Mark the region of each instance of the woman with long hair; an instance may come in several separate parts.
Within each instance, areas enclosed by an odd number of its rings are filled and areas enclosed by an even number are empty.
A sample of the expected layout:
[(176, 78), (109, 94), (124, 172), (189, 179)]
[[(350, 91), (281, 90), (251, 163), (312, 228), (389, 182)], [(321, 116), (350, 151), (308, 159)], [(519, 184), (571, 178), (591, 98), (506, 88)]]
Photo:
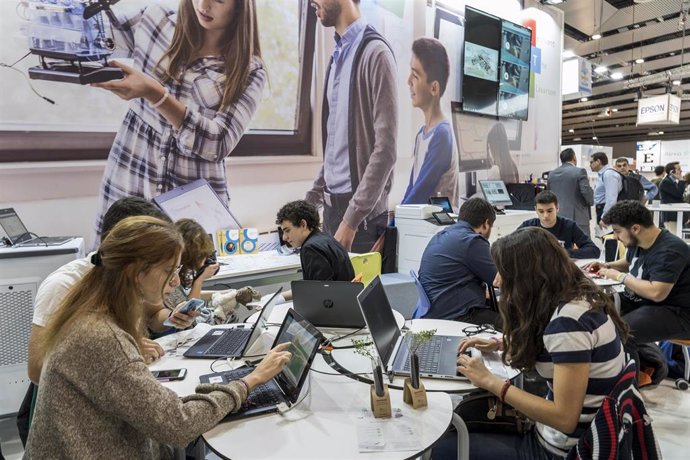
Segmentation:
[[(487, 136), (487, 152), (492, 166), (492, 170), (489, 171), (489, 179), (499, 179), (507, 183), (519, 183), (519, 177), (518, 169), (510, 154), (509, 144), (506, 130), (504, 126), (501, 122), (497, 122), (491, 128)], [(498, 168), (497, 174), (493, 174), (492, 172), (493, 168)]]
[(273, 349), (251, 374), (226, 385), (198, 385), (196, 394), (182, 398), (156, 381), (144, 362), (137, 345), (145, 330), (144, 303), (159, 304), (179, 283), (178, 271), (183, 244), (180, 236), (173, 225), (152, 217), (129, 217), (117, 224), (109, 233), (92, 259), (95, 266), (73, 288), (52, 316), (38, 346), (46, 360), (42, 370), (37, 401), (25, 458), (167, 458), (171, 452), (169, 445), (183, 447), (240, 406), (254, 387), (269, 380), (279, 372), (290, 357), (286, 343)]
[(159, 4), (151, 4), (134, 15), (118, 14), (124, 2), (114, 7), (113, 26), (124, 36), (115, 41), (125, 43), (134, 61), (133, 68), (113, 60), (112, 64), (123, 71), (125, 78), (92, 85), (112, 91), (124, 100), (133, 100), (111, 149), (101, 185), (100, 196), (101, 204), (96, 224), (97, 233), (103, 215), (112, 202), (129, 194), (150, 199), (176, 187), (205, 177), (221, 199), (227, 202), (229, 198), (224, 160), (233, 151), (246, 129), (258, 106), (267, 78), (262, 62), (254, 0), (181, 0), (177, 11), (170, 10)]
[(489, 352), (502, 348), (504, 362), (515, 368), (525, 370), (534, 369), (547, 380), (549, 391), (546, 399), (528, 393), (492, 374), (484, 365), (480, 357), (470, 358), (461, 353), (458, 357), (458, 370), (468, 377), (474, 385), (492, 392), (502, 400), (536, 422), (535, 427), (526, 435), (471, 433), (471, 459), (502, 459), (506, 458), (547, 459), (564, 457), (588, 427), (604, 399), (611, 391), (626, 363), (622, 343), (627, 337), (627, 327), (616, 312), (611, 299), (589, 279), (572, 261), (553, 235), (541, 228), (533, 227), (520, 229), (496, 241), (490, 250), (498, 271), (496, 282), (501, 288), (499, 308), (503, 326), (503, 341), (469, 337), (461, 346), (461, 352), (470, 347)]

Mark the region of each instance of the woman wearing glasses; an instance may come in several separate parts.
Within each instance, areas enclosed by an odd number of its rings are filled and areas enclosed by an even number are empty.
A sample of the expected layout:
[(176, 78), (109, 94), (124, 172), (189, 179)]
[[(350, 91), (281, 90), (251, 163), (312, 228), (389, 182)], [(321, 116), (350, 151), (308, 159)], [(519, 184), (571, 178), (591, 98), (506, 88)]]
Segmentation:
[(239, 408), (251, 389), (275, 376), (290, 358), (286, 344), (275, 347), (250, 375), (227, 385), (199, 385), (195, 394), (181, 398), (157, 382), (146, 366), (136, 343), (144, 331), (144, 302), (159, 304), (179, 283), (178, 268), (183, 244), (179, 234), (173, 225), (152, 217), (130, 217), (117, 224), (103, 241), (94, 261), (96, 266), (75, 285), (47, 324), (39, 345), (46, 359), (41, 376), (39, 391), (25, 458), (168, 458), (172, 452), (168, 445), (182, 447), (217, 424), (226, 414)]
[(534, 227), (521, 229), (500, 239), (492, 245), (491, 252), (498, 271), (497, 280), (502, 292), (499, 308), (503, 323), (503, 340), (470, 337), (461, 346), (461, 352), (471, 346), (486, 352), (502, 349), (504, 362), (515, 368), (526, 370), (534, 369), (548, 381), (549, 392), (546, 399), (528, 393), (492, 374), (478, 357), (472, 358), (459, 354), (458, 369), (478, 387), (488, 390), (535, 422), (536, 426), (525, 435), (471, 433), (471, 459), (489, 458), (493, 460), (508, 458), (542, 459), (563, 458), (576, 443), (581, 433), (588, 428), (596, 412), (612, 389), (626, 363), (622, 342), (627, 336), (627, 327), (615, 311), (611, 300), (583, 274), (553, 236), (543, 229)]

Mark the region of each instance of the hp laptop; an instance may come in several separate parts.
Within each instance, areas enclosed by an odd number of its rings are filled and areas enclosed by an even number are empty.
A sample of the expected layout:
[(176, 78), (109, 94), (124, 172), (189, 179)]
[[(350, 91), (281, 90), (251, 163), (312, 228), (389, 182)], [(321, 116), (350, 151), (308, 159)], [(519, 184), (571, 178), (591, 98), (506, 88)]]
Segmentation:
[[(380, 278), (377, 276), (357, 297), (364, 318), (383, 364), (389, 374), (404, 375), (409, 375), (409, 336), (402, 336), (397, 324)], [(467, 380), (464, 376), (457, 373), (456, 366), (458, 347), (462, 337), (437, 335), (416, 350), (419, 357), (420, 375), (424, 377), (434, 378)]]
[(357, 295), (363, 290), (363, 284), (359, 282), (339, 281), (317, 281), (297, 280), (291, 282), (291, 286), (293, 298), (293, 308), (312, 324), (318, 327), (363, 328), (365, 323), (357, 301)]
[[(253, 389), (244, 403), (236, 413), (230, 414), (223, 420), (227, 421), (276, 412), (281, 402), (291, 407), (298, 399), (314, 358), (322, 341), (322, 337), (316, 328), (290, 308), (271, 348), (283, 343), (290, 342), (288, 350), (292, 353), (292, 357), (281, 373), (268, 382)], [(247, 366), (227, 372), (203, 375), (199, 378), (202, 383), (213, 383), (222, 384), (241, 378), (254, 370), (254, 366)]]
[(190, 358), (215, 359), (233, 357), (241, 357), (251, 346), (258, 338), (266, 324), (275, 305), (277, 296), (282, 290), (282, 286), (273, 295), (262, 309), (255, 323), (251, 326), (241, 325), (231, 329), (224, 329), (218, 328), (212, 329), (187, 350), (184, 354), (185, 357)]
[(14, 246), (56, 246), (61, 245), (75, 238), (69, 236), (53, 237), (34, 237), (26, 228), (13, 208), (7, 208), (5, 209), (0, 209), (0, 225), (6, 234), (10, 242)]

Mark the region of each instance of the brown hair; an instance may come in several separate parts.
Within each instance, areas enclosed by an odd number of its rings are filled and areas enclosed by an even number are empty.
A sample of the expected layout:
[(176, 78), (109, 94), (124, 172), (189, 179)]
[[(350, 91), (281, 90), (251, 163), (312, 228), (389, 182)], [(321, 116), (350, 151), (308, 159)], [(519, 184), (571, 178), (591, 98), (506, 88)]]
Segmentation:
[(208, 234), (202, 226), (193, 219), (184, 218), (175, 222), (175, 226), (182, 237), (185, 246), (182, 254), (181, 263), (184, 268), (195, 270), (199, 269), (199, 264), (212, 254), (214, 247), (212, 242)]
[[(249, 75), (251, 62), (253, 57), (261, 60), (261, 51), (259, 39), (255, 0), (233, 0), (235, 4), (234, 17), (225, 31), (224, 46), (220, 52), (225, 67), (224, 72), (226, 78), (220, 110), (228, 107), (239, 99), (243, 92)], [(199, 23), (190, 0), (181, 0), (178, 10), (178, 20), (176, 24), (171, 45), (158, 64), (163, 73), (163, 81), (167, 83), (180, 78), (184, 68), (196, 57), (195, 53), (203, 47), (203, 30)], [(166, 70), (162, 64), (166, 60), (170, 60)]]
[[(102, 243), (97, 254), (99, 259), (92, 259), (96, 264), (72, 289), (52, 316), (41, 336), (38, 348), (39, 356), (45, 357), (69, 332), (76, 322), (83, 320), (85, 314), (92, 312), (101, 313), (110, 317), (118, 326), (138, 340), (144, 335), (143, 307), (138, 280), (139, 274), (167, 261), (174, 265), (182, 250), (182, 239), (173, 225), (162, 220), (145, 216), (128, 217), (116, 224)], [(161, 297), (165, 286), (161, 285)], [(174, 275), (174, 268), (169, 275)]]
[(491, 248), (491, 254), (502, 280), (499, 307), (503, 326), (505, 349), (503, 361), (518, 369), (533, 369), (538, 356), (544, 351), (543, 332), (559, 304), (581, 299), (590, 305), (591, 310), (604, 312), (612, 319), (622, 340), (627, 338), (628, 328), (615, 310), (612, 300), (583, 273), (570, 259), (555, 237), (546, 230), (536, 227), (520, 229), (496, 241)]

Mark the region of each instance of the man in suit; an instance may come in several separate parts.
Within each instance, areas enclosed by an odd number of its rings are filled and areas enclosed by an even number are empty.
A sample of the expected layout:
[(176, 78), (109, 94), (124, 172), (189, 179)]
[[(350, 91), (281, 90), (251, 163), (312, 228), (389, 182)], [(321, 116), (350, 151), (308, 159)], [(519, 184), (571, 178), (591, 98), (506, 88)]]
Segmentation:
[(593, 192), (588, 179), (586, 170), (578, 167), (574, 149), (568, 148), (561, 152), (560, 157), (562, 165), (549, 173), (548, 180), (548, 188), (555, 193), (560, 204), (559, 215), (575, 221), (580, 229), (589, 237), (590, 233), (590, 207), (594, 204)]
[[(659, 182), (659, 190), (662, 204), (683, 203), (683, 193), (686, 185), (683, 179), (683, 175), (681, 167), (678, 162), (672, 162), (665, 165), (666, 176)], [(662, 212), (663, 223), (666, 228), (674, 234), (676, 233), (677, 215), (675, 212)]]

